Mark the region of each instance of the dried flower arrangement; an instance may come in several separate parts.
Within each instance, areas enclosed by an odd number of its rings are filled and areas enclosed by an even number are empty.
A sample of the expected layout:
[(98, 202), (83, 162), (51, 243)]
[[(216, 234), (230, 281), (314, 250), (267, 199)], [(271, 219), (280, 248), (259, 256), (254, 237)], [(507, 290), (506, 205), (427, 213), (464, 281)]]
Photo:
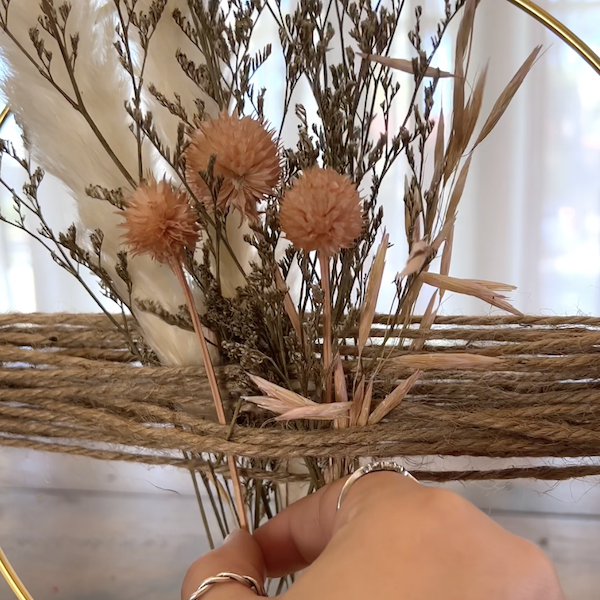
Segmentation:
[[(487, 70), (469, 80), (470, 52), (478, 0), (447, 0), (435, 36), (426, 44), (421, 35), (422, 8), (417, 8), (408, 38), (415, 56), (410, 60), (390, 56), (406, 2), (397, 0), (375, 6), (365, 0), (300, 0), (289, 13), (280, 0), (208, 0), (89, 0), (73, 4), (42, 0), (1, 0), (0, 19), (2, 57), (7, 67), (2, 86), (25, 135), (25, 158), (7, 141), (1, 143), (2, 158), (17, 162), (28, 178), (20, 193), (0, 173), (0, 183), (12, 194), (15, 212), (0, 219), (30, 234), (50, 251), (55, 261), (87, 286), (80, 267), (90, 270), (122, 313), (116, 317), (101, 298), (94, 297), (139, 365), (204, 366), (220, 425), (287, 428), (297, 432), (364, 427), (382, 423), (403, 400), (426, 369), (484, 368), (499, 358), (447, 353), (442, 356), (425, 352), (425, 339), (410, 329), (415, 305), (426, 284), (434, 289), (418, 328), (424, 335), (431, 328), (446, 291), (470, 295), (519, 316), (503, 295), (511, 286), (488, 281), (458, 279), (449, 275), (454, 227), (474, 151), (493, 130), (541, 53), (536, 47), (483, 119), (481, 113)], [(241, 525), (255, 524), (285, 502), (280, 485), (237, 473), (268, 472), (279, 459), (224, 456), (217, 450), (196, 455), (207, 468), (200, 471), (221, 533), (228, 532), (226, 504)], [(381, 338), (371, 338), (388, 249), (398, 231), (386, 232), (380, 198), (382, 186), (403, 159), (408, 169), (403, 197), (408, 258), (396, 277), (394, 303)], [(265, 115), (266, 89), (256, 90), (252, 80), (274, 53), (271, 44), (252, 52), (263, 19), (274, 21), (285, 66), (282, 122), (274, 129)], [(41, 168), (62, 180), (77, 204), (80, 223), (57, 235), (45, 219)], [(336, 456), (285, 461), (290, 473), (301, 471), (311, 479), (305, 493), (354, 469), (357, 459)], [(459, 18), (453, 73), (437, 70), (435, 55), (450, 24)], [(216, 365), (237, 365), (236, 380), (244, 391), (232, 412), (214, 371)], [(441, 78), (452, 78), (452, 115), (436, 110), (436, 89)], [(408, 108), (398, 123), (399, 72), (412, 78)], [(292, 119), (298, 128), (295, 146), (285, 147), (280, 133)], [(300, 87), (306, 87), (316, 112), (297, 100)], [(220, 478), (225, 460), (234, 487)], [(432, 173), (425, 167), (430, 146), (434, 152)], [(433, 260), (440, 256), (439, 273), (430, 272)], [(402, 380), (383, 375), (409, 371)]]

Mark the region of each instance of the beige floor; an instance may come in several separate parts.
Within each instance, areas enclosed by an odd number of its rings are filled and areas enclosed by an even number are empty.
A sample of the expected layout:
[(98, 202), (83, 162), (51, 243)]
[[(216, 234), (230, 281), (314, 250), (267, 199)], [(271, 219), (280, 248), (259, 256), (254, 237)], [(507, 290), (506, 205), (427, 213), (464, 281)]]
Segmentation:
[[(0, 543), (36, 600), (156, 600), (178, 599), (181, 580), (189, 563), (208, 548), (188, 474), (171, 469), (150, 469), (137, 465), (110, 463), (25, 451), (0, 449)], [(558, 569), (568, 600), (600, 600), (600, 489), (595, 482), (577, 481), (555, 485), (526, 482), (503, 484), (454, 486), (509, 529), (534, 541), (547, 551)], [(4, 582), (0, 580), (0, 600), (11, 600), (11, 593)]]

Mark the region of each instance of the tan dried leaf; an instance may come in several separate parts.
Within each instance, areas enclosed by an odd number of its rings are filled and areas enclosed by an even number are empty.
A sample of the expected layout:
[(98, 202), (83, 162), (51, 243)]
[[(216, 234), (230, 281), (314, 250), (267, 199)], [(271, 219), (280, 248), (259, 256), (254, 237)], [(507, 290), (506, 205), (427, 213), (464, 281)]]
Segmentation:
[(405, 174), (404, 185), (404, 197), (405, 217), (404, 221), (406, 238), (408, 241), (410, 238), (410, 234), (412, 222), (411, 212), (409, 207), (411, 203), (410, 200), (410, 187), (408, 178)]
[(469, 43), (472, 37), (475, 14), (478, 3), (478, 0), (467, 0), (464, 7), (464, 12), (460, 24), (457, 36), (455, 58), (456, 64), (464, 62)]
[(434, 155), (434, 173), (432, 181), (436, 183), (440, 181), (444, 169), (445, 147), (445, 123), (443, 110), (441, 110), (437, 125), (437, 131)]
[(297, 310), (289, 293), (289, 290), (278, 265), (275, 270), (275, 281), (277, 290), (285, 294), (284, 301), (284, 307), (297, 336), (301, 341), (302, 337), (302, 329), (299, 315)]
[(481, 111), (488, 69), (488, 65), (477, 79), (474, 90), (465, 109), (464, 114), (463, 127), (461, 133), (461, 142), (462, 153), (464, 153), (470, 141), (476, 126)]
[(535, 63), (543, 47), (539, 44), (532, 52), (500, 95), (497, 100), (475, 143), (475, 147), (481, 143), (490, 133), (494, 128), (510, 104), (512, 100)]
[(416, 371), (407, 379), (398, 385), (376, 408), (370, 416), (368, 420), (368, 425), (373, 425), (378, 423), (400, 404), (405, 397), (422, 374), (422, 371)]
[[(454, 222), (452, 222), (452, 225), (446, 239), (442, 255), (440, 269), (440, 274), (448, 276), (449, 274), (450, 267), (452, 255), (454, 232)], [(440, 292), (440, 298), (444, 295)]]
[(359, 355), (362, 353), (370, 332), (374, 317), (385, 265), (385, 258), (389, 243), (389, 235), (385, 231), (372, 266), (364, 302), (361, 311), (361, 316), (359, 326), (359, 337), (358, 341)]
[(453, 135), (462, 130), (465, 101), (465, 59), (470, 40), (472, 36), (475, 13), (477, 5), (477, 0), (467, 0), (464, 7), (464, 12), (460, 24), (457, 36), (455, 51), (455, 61), (454, 66), (455, 72), (453, 102)]
[(427, 241), (421, 240), (412, 245), (411, 251), (408, 258), (405, 266), (401, 272), (397, 274), (396, 279), (398, 280), (420, 271), (431, 252), (431, 249)]
[(358, 426), (365, 426), (368, 424), (372, 401), (373, 392), (373, 388), (374, 378), (372, 377), (365, 391), (360, 414), (358, 420)]
[[(430, 330), (437, 315), (437, 309), (434, 310), (435, 303), (438, 295), (438, 290), (435, 290), (429, 302), (420, 324), (419, 329), (421, 331), (425, 331)], [(423, 347), (425, 343), (425, 337), (417, 337), (412, 342), (410, 348), (411, 351), (420, 351)], [(441, 297), (441, 291), (440, 293), (440, 299)]]
[(360, 417), (365, 390), (365, 377), (363, 376), (361, 380), (354, 393), (352, 405), (350, 413), (350, 426), (354, 426), (357, 425)]
[(348, 402), (348, 395), (346, 383), (346, 379), (344, 373), (342, 361), (339, 353), (334, 360), (334, 380), (335, 396), (336, 402)]
[(431, 244), (432, 251), (438, 251), (443, 242), (447, 242), (453, 230), (454, 225), (456, 218), (446, 218), (444, 225), (442, 229)]
[(446, 219), (455, 218), (456, 216), (458, 205), (464, 191), (470, 168), (471, 162), (471, 156), (469, 156), (463, 166), (455, 186), (452, 192), (446, 213)]
[[(340, 356), (338, 353), (334, 359), (333, 370), (335, 401), (338, 402), (348, 402), (348, 395), (345, 376), (342, 361)], [(340, 419), (335, 422), (335, 428), (342, 428), (348, 425), (348, 420), (344, 419)]]
[(485, 280), (478, 280), (474, 279), (470, 280), (481, 285), (492, 291), (513, 291), (517, 289), (517, 287), (513, 285), (497, 282)]

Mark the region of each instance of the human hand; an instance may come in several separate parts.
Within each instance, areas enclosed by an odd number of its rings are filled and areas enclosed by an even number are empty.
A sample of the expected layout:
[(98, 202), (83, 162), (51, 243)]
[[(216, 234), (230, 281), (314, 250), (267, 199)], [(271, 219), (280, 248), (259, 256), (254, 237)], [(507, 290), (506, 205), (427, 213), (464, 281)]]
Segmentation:
[[(238, 531), (220, 548), (197, 560), (188, 572), (182, 590), (182, 599), (187, 600), (204, 579), (224, 570), (250, 576), (262, 582), (265, 575), (276, 577), (304, 570), (289, 591), (281, 596), (287, 600), (393, 600), (562, 600), (563, 596), (553, 567), (542, 551), (529, 542), (507, 532), (471, 504), (452, 492), (423, 486), (395, 473), (379, 472), (361, 478), (351, 487), (338, 512), (336, 506), (343, 480), (328, 486), (294, 504), (257, 530), (253, 536)], [(257, 600), (254, 592), (237, 583), (217, 584), (205, 595), (206, 600)]]

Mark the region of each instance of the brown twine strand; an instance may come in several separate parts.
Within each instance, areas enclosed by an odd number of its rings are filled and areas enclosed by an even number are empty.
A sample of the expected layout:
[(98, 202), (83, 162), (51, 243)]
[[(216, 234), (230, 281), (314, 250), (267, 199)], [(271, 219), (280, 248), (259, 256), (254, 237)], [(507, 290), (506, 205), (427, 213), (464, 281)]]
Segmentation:
[[(173, 465), (201, 471), (214, 468), (202, 459), (180, 457), (220, 453), (251, 459), (273, 459), (274, 471), (247, 466), (244, 476), (292, 482), (305, 477), (286, 472), (285, 462), (293, 457), (342, 458), (445, 455), (501, 458), (522, 457), (586, 457), (600, 454), (600, 319), (587, 317), (440, 317), (430, 330), (409, 329), (409, 339), (425, 334), (427, 352), (466, 352), (500, 357), (504, 360), (484, 370), (428, 370), (400, 406), (382, 424), (365, 428), (297, 430), (276, 423), (266, 414), (244, 405), (241, 412), (261, 427), (235, 426), (230, 436), (229, 427), (215, 424), (210, 390), (202, 367), (139, 367), (105, 315), (10, 315), (0, 316), (0, 444), (114, 460)], [(417, 476), (432, 481), (517, 478), (562, 479), (600, 474), (600, 465), (542, 466), (477, 471), (424, 471)], [(218, 369), (221, 388), (229, 398), (230, 411), (243, 392), (240, 368), (229, 366)], [(374, 384), (379, 401), (412, 370), (400, 369), (381, 375)], [(390, 317), (378, 315), (372, 333), (379, 337)], [(354, 348), (347, 345), (345, 367), (352, 369)]]

